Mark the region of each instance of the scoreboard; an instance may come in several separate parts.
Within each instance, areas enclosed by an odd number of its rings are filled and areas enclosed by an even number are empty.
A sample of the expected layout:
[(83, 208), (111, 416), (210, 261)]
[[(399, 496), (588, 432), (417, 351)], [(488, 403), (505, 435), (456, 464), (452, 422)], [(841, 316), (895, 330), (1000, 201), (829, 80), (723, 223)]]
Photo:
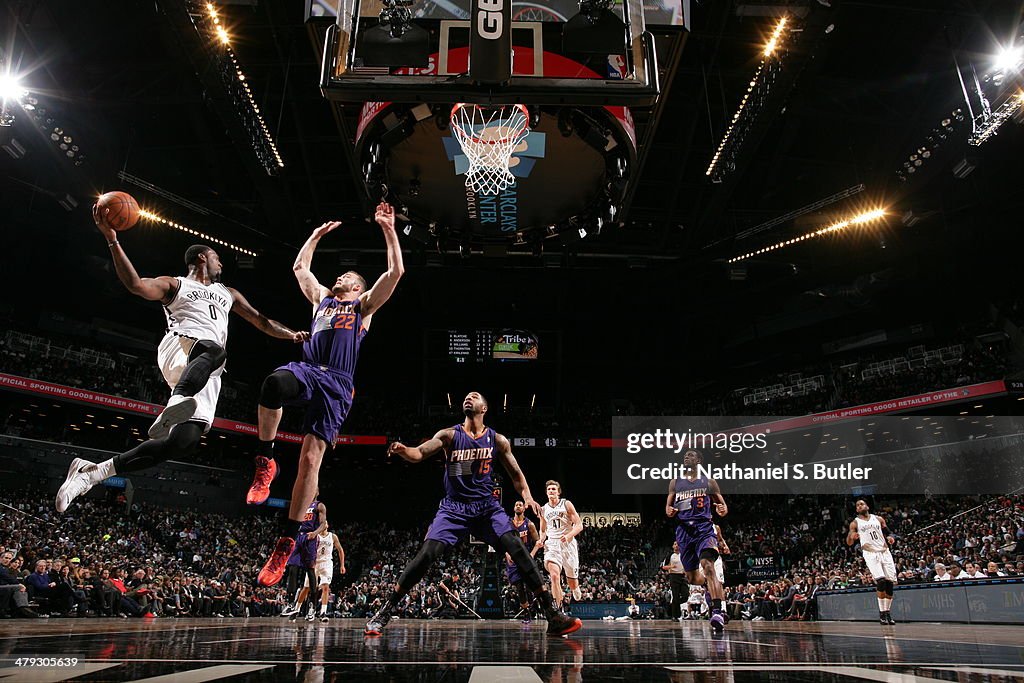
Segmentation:
[(493, 330), (447, 330), (447, 356), (458, 363), (475, 362), (483, 362), (490, 355), (493, 342)]
[(478, 363), (516, 361), (536, 361), (539, 357), (539, 342), (537, 336), (529, 331), (514, 329), (448, 329), (443, 332), (445, 339), (446, 357), (457, 363)]

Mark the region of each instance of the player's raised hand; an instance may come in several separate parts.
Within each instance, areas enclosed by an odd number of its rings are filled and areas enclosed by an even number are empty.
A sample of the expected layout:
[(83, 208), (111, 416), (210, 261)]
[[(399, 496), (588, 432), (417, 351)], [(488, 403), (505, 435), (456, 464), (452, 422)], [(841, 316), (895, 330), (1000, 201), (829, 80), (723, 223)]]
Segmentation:
[(313, 236), (315, 237), (320, 238), (341, 226), (341, 221), (331, 221), (324, 223), (313, 231)]
[(541, 514), (541, 509), (539, 504), (531, 497), (524, 500), (524, 505), (530, 510), (539, 518)]
[(292, 336), (292, 341), (295, 343), (304, 343), (310, 339), (310, 333), (307, 331), (295, 331)]
[(394, 229), (394, 210), (392, 206), (386, 202), (382, 201), (376, 208), (374, 219), (382, 228), (387, 228)]
[(109, 208), (99, 209), (98, 204), (94, 204), (92, 208), (92, 215), (97, 228), (109, 242), (116, 240), (116, 231), (109, 227), (105, 221), (105, 214), (109, 213)]
[(400, 442), (394, 442), (389, 445), (387, 453), (389, 458), (396, 455), (400, 457), (406, 448), (406, 446)]

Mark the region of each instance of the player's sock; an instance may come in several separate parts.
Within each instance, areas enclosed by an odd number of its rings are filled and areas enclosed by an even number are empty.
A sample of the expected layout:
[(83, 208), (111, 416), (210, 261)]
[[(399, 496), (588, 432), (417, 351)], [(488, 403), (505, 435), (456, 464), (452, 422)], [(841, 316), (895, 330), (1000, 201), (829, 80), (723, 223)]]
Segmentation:
[(711, 599), (711, 607), (712, 611), (721, 611), (722, 605), (722, 599)]
[(260, 438), (256, 452), (256, 457), (264, 457), (268, 459), (274, 459), (275, 440), (265, 441)]
[(92, 467), (85, 470), (89, 477), (90, 483), (96, 484), (116, 474), (116, 471), (113, 459), (112, 458), (96, 464)]
[(885, 599), (883, 598), (877, 598), (878, 608), (880, 612), (884, 612), (885, 610)]

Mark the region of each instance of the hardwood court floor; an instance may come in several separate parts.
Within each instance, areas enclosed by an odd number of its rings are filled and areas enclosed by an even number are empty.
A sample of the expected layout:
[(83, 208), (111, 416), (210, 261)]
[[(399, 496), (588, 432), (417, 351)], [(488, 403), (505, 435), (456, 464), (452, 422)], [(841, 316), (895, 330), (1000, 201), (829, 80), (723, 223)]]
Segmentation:
[[(510, 621), (394, 621), (380, 638), (365, 638), (361, 620), (333, 620), (327, 624), (267, 619), (171, 619), (147, 620), (98, 619), (0, 620), (0, 683), (23, 681), (160, 681), (190, 683), (227, 679), (234, 681), (307, 681), (491, 683), (506, 682), (637, 681), (675, 683), (706, 681), (887, 681), (902, 683), (1024, 680), (1024, 626), (980, 626), (922, 623), (884, 627), (874, 624), (838, 622), (805, 623), (732, 621), (723, 636), (713, 636), (706, 622), (680, 624), (668, 621), (584, 622), (584, 629), (566, 638), (547, 638), (543, 621), (526, 626)], [(75, 666), (17, 666), (17, 658), (78, 658)]]

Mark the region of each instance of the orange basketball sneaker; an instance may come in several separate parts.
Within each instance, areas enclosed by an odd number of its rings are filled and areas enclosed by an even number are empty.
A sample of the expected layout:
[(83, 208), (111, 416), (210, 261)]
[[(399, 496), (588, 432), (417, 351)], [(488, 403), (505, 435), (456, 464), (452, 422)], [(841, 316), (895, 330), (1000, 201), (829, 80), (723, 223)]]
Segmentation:
[(287, 562), (295, 547), (295, 539), (287, 537), (280, 537), (271, 556), (259, 573), (258, 578), (258, 584), (269, 587), (279, 583), (285, 571)]
[(253, 482), (247, 494), (246, 500), (247, 504), (254, 505), (261, 505), (266, 502), (270, 494), (269, 487), (276, 477), (279, 471), (278, 466), (273, 458), (268, 458), (260, 456), (255, 459), (256, 463), (256, 470)]

